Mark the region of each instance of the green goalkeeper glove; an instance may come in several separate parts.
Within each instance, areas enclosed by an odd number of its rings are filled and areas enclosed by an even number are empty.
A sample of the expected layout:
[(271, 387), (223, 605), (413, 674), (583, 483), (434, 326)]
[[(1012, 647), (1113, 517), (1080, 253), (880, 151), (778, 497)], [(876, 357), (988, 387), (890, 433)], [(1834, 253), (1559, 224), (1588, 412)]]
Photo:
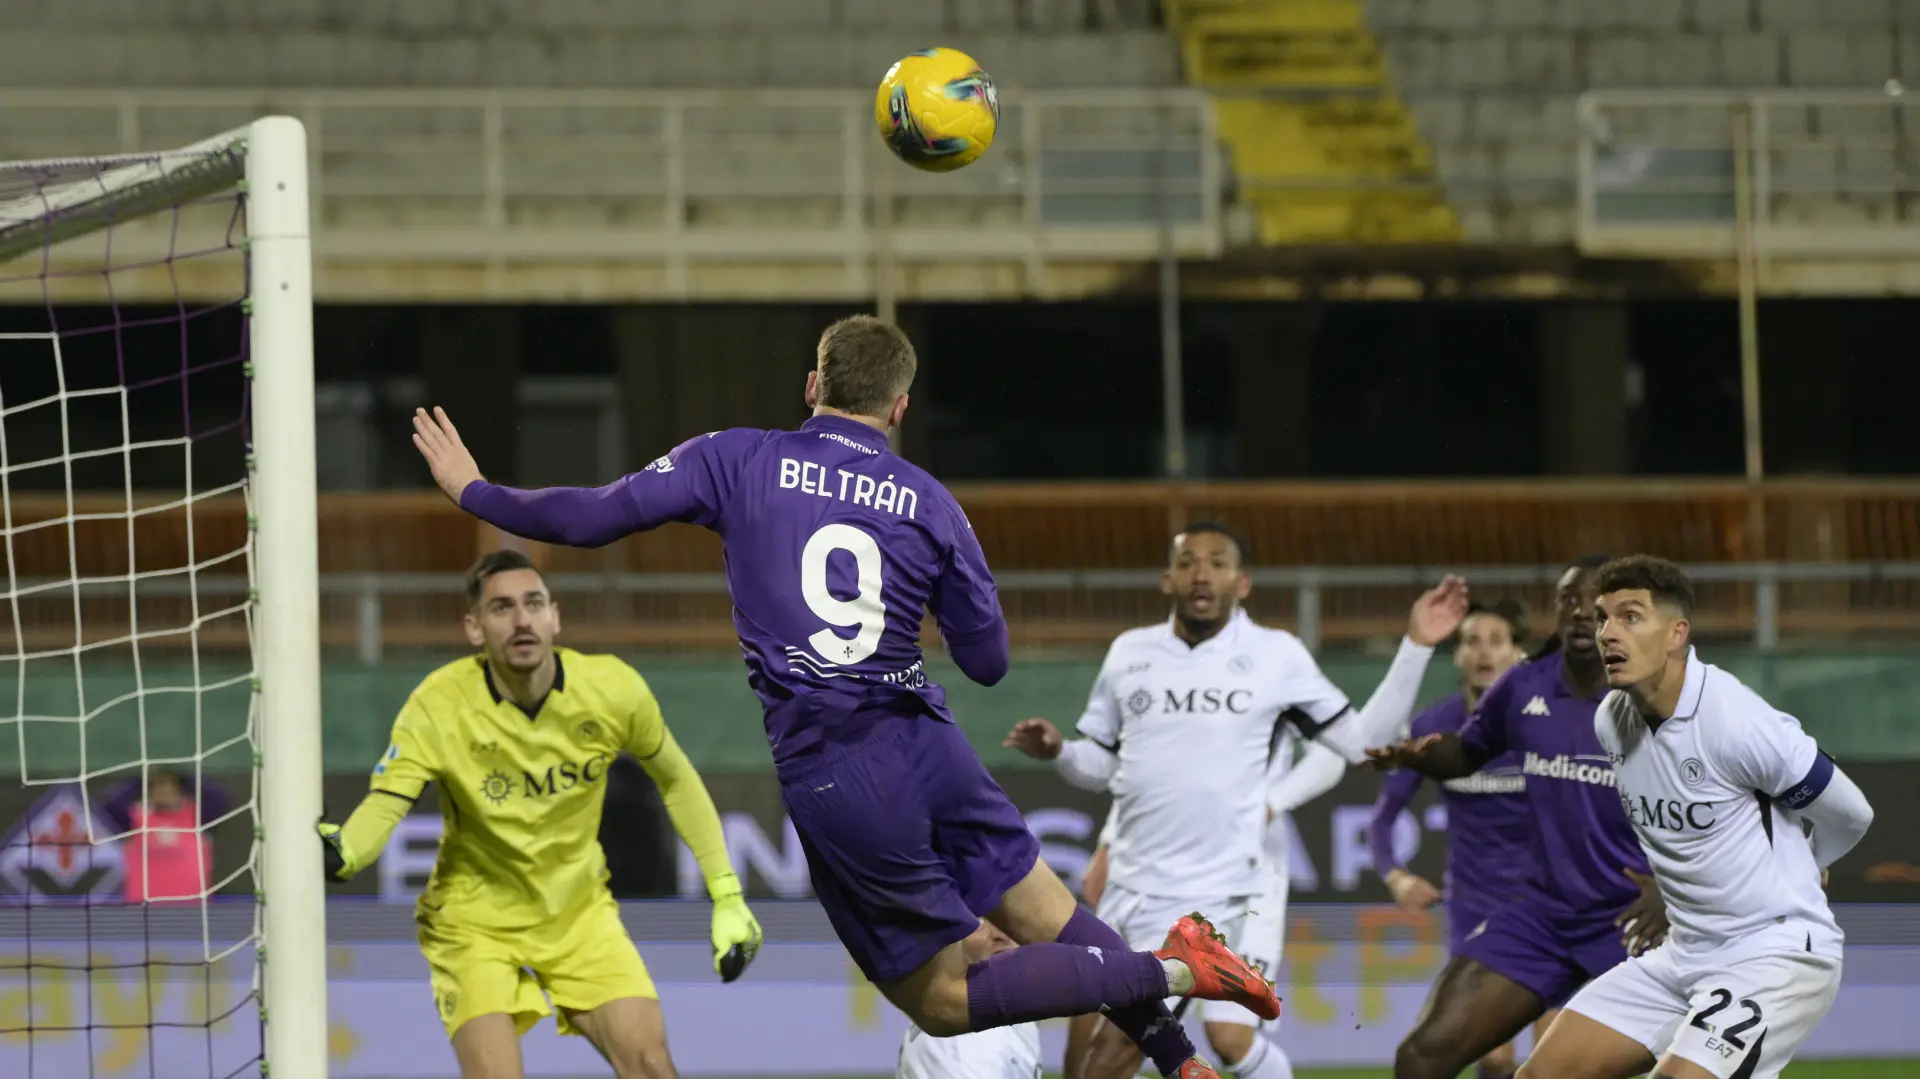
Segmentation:
[(738, 878), (729, 873), (710, 882), (709, 891), (713, 901), (711, 940), (714, 953), (714, 970), (728, 983), (737, 980), (756, 956), (764, 938), (761, 928), (744, 901)]
[(324, 872), (327, 877), (339, 881), (347, 881), (361, 868), (345, 845), (341, 826), (322, 820), (315, 825), (323, 844)]

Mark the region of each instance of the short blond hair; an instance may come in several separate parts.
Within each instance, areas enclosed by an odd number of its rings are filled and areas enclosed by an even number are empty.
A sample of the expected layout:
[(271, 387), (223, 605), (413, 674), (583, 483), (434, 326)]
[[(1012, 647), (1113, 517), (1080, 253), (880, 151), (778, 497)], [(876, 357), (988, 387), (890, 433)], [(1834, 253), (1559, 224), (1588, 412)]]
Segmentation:
[(898, 397), (910, 388), (917, 368), (917, 356), (907, 336), (896, 327), (871, 316), (859, 315), (836, 321), (823, 332), (817, 348), (818, 376), (818, 405), (861, 416), (886, 417)]

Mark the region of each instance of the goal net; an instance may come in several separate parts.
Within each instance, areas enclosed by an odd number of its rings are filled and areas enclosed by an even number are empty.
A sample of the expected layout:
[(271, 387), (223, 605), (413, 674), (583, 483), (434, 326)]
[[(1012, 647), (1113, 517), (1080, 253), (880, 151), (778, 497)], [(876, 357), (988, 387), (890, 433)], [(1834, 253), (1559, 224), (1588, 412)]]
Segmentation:
[(0, 750), (0, 1072), (16, 1079), (205, 1078), (266, 1074), (301, 1079), (326, 1075), (324, 910), (315, 819), (320, 815), (311, 327), (304, 135), (296, 121), (274, 118), (178, 151), (0, 164)]

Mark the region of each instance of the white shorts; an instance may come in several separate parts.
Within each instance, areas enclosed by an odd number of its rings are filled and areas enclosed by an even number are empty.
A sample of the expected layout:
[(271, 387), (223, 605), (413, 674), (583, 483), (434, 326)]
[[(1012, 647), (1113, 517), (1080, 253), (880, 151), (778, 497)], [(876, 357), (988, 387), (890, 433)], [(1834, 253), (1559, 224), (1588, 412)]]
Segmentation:
[(1758, 953), (1750, 957), (1695, 964), (1665, 946), (1616, 966), (1581, 989), (1565, 1007), (1637, 1040), (1658, 1059), (1670, 1053), (1704, 1068), (1720, 1079), (1775, 1079), (1831, 1008), (1840, 984), (1842, 962), (1837, 958), (1796, 951)]
[[(1282, 957), (1288, 882), (1281, 877), (1265, 896), (1207, 900), (1142, 895), (1110, 883), (1098, 904), (1097, 916), (1122, 935), (1133, 949), (1156, 950), (1164, 944), (1169, 928), (1182, 917), (1197, 911), (1210, 920), (1236, 953), (1266, 976), (1273, 978)], [(1259, 1027), (1263, 1021), (1240, 1005), (1221, 1001), (1198, 1001), (1199, 1015), (1206, 1022)]]

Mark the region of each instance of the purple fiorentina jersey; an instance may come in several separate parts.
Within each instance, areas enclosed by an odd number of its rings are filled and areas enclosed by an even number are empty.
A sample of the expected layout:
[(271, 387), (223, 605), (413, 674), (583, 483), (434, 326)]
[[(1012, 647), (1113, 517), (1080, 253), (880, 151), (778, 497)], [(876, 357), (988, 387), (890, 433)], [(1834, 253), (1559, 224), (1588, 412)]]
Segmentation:
[[(1532, 876), (1534, 830), (1520, 758), (1510, 751), (1493, 758), (1475, 774), (1441, 783), (1448, 824), (1448, 883), (1452, 901), (1477, 910), (1512, 899)], [(1425, 778), (1418, 773), (1404, 768), (1387, 775), (1368, 832), (1377, 871), (1382, 878), (1399, 865), (1392, 844), (1392, 827)], [(1463, 694), (1455, 693), (1413, 718), (1409, 737), (1416, 738), (1435, 733), (1459, 733), (1468, 720)]]
[[(774, 761), (782, 768), (819, 756), (825, 746), (857, 741), (881, 718), (918, 716), (950, 722), (943, 689), (926, 678), (919, 643), (923, 610), (932, 610), (949, 650), (967, 673), (993, 681), (1005, 671), (1006, 629), (994, 583), (971, 527), (952, 495), (928, 473), (891, 453), (885, 433), (856, 421), (821, 415), (794, 431), (734, 428), (691, 439), (636, 473), (599, 489), (520, 492), (476, 482), (461, 497), (463, 507), (517, 535), (590, 547), (669, 522), (690, 522), (721, 534), (735, 622), (753, 691), (761, 698)], [(592, 498), (562, 515), (558, 498)], [(969, 652), (999, 657), (970, 665)], [(573, 519), (562, 528), (548, 524), (561, 515)]]
[(1460, 734), (1463, 744), (1491, 758), (1515, 757), (1525, 778), (1526, 797), (1534, 823), (1533, 874), (1525, 893), (1546, 911), (1561, 916), (1612, 920), (1640, 895), (1623, 870), (1648, 873), (1648, 863), (1618, 797), (1611, 761), (1596, 735), (1594, 717), (1600, 697), (1580, 698), (1564, 683), (1561, 655), (1553, 654), (1514, 667), (1491, 687)]

